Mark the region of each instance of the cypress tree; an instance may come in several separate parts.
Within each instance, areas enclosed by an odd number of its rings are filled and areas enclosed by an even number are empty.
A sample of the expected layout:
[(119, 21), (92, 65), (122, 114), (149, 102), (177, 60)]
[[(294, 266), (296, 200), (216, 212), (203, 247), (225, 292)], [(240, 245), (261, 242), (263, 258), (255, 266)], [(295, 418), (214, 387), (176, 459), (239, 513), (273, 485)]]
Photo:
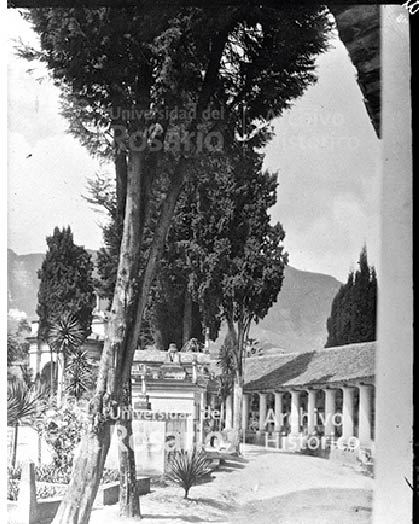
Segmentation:
[(375, 341), (376, 337), (377, 288), (377, 280), (375, 268), (368, 265), (367, 252), (365, 245), (360, 252), (359, 268), (355, 273), (351, 271), (348, 276), (347, 283), (341, 286), (332, 302), (330, 317), (327, 320), (328, 337), (325, 347), (330, 347), (353, 343)]
[(52, 236), (46, 238), (48, 249), (46, 255), (38, 274), (40, 281), (37, 310), (40, 322), (39, 331), (41, 337), (46, 338), (52, 324), (61, 318), (65, 313), (71, 314), (76, 318), (82, 329), (85, 336), (90, 335), (93, 305), (93, 281), (92, 277), (93, 267), (91, 257), (84, 248), (75, 244), (70, 227), (60, 229), (56, 226)]

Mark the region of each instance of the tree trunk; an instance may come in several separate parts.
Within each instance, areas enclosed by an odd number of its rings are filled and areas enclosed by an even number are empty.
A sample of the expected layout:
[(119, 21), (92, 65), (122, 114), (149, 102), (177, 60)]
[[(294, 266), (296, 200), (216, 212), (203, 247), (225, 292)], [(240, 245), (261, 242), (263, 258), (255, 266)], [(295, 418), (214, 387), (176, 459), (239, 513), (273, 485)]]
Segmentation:
[(245, 329), (243, 321), (239, 319), (238, 324), (238, 328), (236, 340), (236, 366), (233, 389), (233, 431), (234, 445), (239, 452), (241, 425), (242, 427), (242, 414), (243, 392), (243, 361), (244, 345)]
[(225, 426), (225, 397), (223, 396), (221, 401), (220, 412), (220, 425), (219, 430), (221, 431)]
[(11, 462), (12, 468), (15, 468), (16, 466), (17, 451), (18, 435), (18, 423), (16, 423), (14, 427), (13, 443), (12, 450), (12, 455)]
[(50, 345), (50, 389), (50, 394), (52, 397), (53, 391), (54, 376), (53, 371), (53, 359), (52, 352), (52, 348)]
[(83, 436), (80, 451), (75, 460), (73, 474), (70, 481), (68, 489), (52, 523), (72, 524), (70, 523), (88, 524), (93, 504), (97, 494), (99, 483), (103, 469), (106, 455), (109, 449), (110, 441), (110, 425), (108, 422), (98, 427), (98, 431), (90, 431)]
[(192, 332), (192, 299), (191, 294), (187, 288), (185, 291), (185, 298), (183, 324), (183, 346), (190, 340)]
[(159, 221), (156, 226), (146, 266), (142, 278), (136, 314), (135, 315), (135, 324), (128, 340), (125, 358), (123, 365), (121, 378), (123, 383), (127, 382), (128, 376), (130, 376), (135, 347), (139, 337), (143, 315), (147, 302), (151, 287), (157, 267), (172, 220), (176, 204), (181, 191), (186, 180), (185, 172), (187, 168), (187, 162), (181, 160), (177, 165), (173, 174), (170, 187), (161, 208), (160, 217)]
[(237, 373), (234, 380), (233, 391), (233, 435), (234, 445), (237, 451), (239, 451), (240, 439), (241, 424), (243, 396), (243, 380)]
[(38, 429), (38, 435), (37, 433), (38, 439), (38, 466), (41, 467), (42, 463), (42, 439), (40, 431)]
[[(137, 301), (137, 292), (140, 255), (138, 234), (139, 230), (140, 202), (140, 180), (144, 165), (142, 152), (129, 152), (126, 209), (115, 290), (108, 326), (108, 331), (100, 361), (96, 393), (90, 404), (91, 424), (81, 443), (80, 454), (75, 464), (71, 482), (52, 524), (88, 524), (92, 506), (96, 495), (110, 441), (110, 421), (103, 418), (102, 412), (105, 392), (119, 402), (122, 395), (121, 385), (131, 380), (130, 369), (125, 381), (116, 380), (115, 366), (122, 370), (121, 360), (125, 360), (127, 338), (133, 324)], [(131, 481), (135, 482), (135, 475)], [(131, 492), (135, 492), (134, 485)]]

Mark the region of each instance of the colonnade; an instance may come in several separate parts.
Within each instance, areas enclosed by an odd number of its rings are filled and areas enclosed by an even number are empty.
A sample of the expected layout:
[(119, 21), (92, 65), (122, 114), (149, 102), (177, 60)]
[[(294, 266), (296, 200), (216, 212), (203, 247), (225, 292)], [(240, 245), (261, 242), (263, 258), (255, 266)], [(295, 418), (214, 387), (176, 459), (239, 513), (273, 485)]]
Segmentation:
[[(358, 436), (361, 446), (367, 447), (371, 445), (372, 439), (371, 433), (372, 427), (372, 396), (373, 385), (359, 384), (351, 386), (316, 388), (302, 388), (298, 389), (263, 392), (265, 391), (251, 392), (259, 396), (259, 411), (258, 432), (266, 432), (268, 422), (273, 423), (273, 431), (283, 431), (285, 417), (290, 435), (299, 435), (303, 424), (301, 409), (301, 394), (307, 391), (307, 407), (305, 412), (307, 433), (311, 434), (321, 425), (325, 436), (336, 436), (336, 426), (340, 426), (343, 441), (347, 442), (350, 437)], [(249, 426), (250, 400), (251, 394), (245, 393), (243, 397), (242, 418), (242, 428), (247, 430)], [(228, 396), (226, 401), (225, 414), (225, 429), (231, 429), (233, 416), (232, 396)], [(324, 408), (320, 412), (316, 406), (316, 395), (319, 389), (324, 391)], [(336, 402), (336, 395), (338, 390), (342, 390), (342, 410), (337, 413)], [(284, 397), (287, 392), (291, 395), (289, 412), (284, 413)], [(273, 413), (268, 407), (267, 396), (273, 393), (274, 397)], [(358, 390), (359, 400), (357, 413), (355, 413), (355, 404), (354, 399), (356, 390)], [(356, 414), (358, 419), (357, 430), (358, 435), (355, 435), (355, 422)]]

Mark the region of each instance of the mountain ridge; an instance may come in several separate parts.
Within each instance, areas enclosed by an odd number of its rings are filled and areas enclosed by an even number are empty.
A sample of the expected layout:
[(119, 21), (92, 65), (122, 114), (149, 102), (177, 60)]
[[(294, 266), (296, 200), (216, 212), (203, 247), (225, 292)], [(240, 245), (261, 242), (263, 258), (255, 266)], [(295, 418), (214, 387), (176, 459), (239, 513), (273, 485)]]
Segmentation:
[[(251, 325), (250, 336), (258, 341), (260, 347), (267, 348), (280, 348), (286, 351), (305, 352), (324, 347), (327, 338), (326, 321), (330, 313), (331, 303), (341, 284), (337, 279), (329, 275), (297, 269), (288, 265), (285, 270), (284, 283), (277, 300), (269, 311), (266, 317), (257, 324)], [(36, 253), (17, 255), (11, 248), (7, 250), (8, 275), (8, 310), (13, 309), (26, 313), (29, 321), (36, 318), (37, 295), (39, 283), (37, 273), (46, 254)], [(95, 261), (96, 255), (96, 250), (88, 250)], [(221, 331), (218, 341), (223, 339), (223, 331)]]

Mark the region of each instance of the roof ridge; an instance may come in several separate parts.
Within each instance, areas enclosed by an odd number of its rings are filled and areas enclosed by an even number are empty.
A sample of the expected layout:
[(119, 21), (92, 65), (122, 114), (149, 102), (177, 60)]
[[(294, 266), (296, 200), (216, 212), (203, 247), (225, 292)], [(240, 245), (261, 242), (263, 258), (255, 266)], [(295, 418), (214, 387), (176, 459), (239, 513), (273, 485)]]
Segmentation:
[(245, 360), (264, 358), (283, 356), (290, 355), (290, 356), (295, 355), (301, 355), (308, 354), (325, 352), (333, 350), (339, 350), (346, 349), (363, 345), (376, 345), (378, 341), (369, 341), (371, 342), (366, 342), (352, 343), (339, 346), (335, 346), (326, 348), (315, 349), (310, 351), (299, 352), (295, 351), (291, 352), (277, 353), (254, 355), (245, 358), (247, 359)]

